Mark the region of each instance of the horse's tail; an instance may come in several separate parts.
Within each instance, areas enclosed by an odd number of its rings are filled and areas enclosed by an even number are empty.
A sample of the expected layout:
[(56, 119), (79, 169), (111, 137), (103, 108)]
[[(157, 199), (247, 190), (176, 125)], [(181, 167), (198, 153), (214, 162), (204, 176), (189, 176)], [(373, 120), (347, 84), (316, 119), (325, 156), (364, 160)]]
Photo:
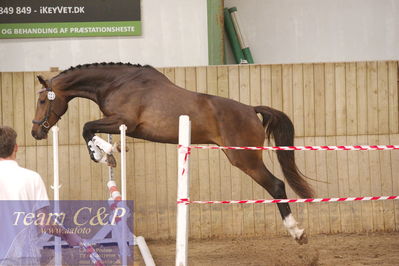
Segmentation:
[[(263, 118), (263, 125), (266, 130), (266, 135), (269, 141), (272, 134), (276, 145), (277, 146), (294, 146), (294, 128), (293, 124), (287, 115), (282, 112), (266, 106), (258, 106), (254, 108), (256, 113), (260, 113)], [(302, 198), (311, 198), (313, 195), (313, 191), (311, 187), (304, 178), (304, 175), (299, 171), (295, 162), (294, 150), (287, 151), (277, 150), (277, 156), (285, 177), (292, 189)]]

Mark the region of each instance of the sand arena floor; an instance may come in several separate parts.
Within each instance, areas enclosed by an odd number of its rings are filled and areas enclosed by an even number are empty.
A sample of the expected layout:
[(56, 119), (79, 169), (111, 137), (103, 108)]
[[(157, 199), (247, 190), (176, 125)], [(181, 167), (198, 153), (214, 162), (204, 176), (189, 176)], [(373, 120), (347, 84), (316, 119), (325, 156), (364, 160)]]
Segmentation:
[[(399, 232), (393, 232), (391, 233), (351, 234), (327, 235), (317, 235), (309, 237), (309, 244), (301, 246), (287, 236), (267, 238), (233, 239), (215, 240), (194, 240), (189, 242), (189, 261), (190, 265), (399, 265)], [(175, 241), (147, 241), (155, 261), (157, 265), (174, 265), (175, 261)], [(135, 249), (135, 265), (144, 265), (136, 247)]]

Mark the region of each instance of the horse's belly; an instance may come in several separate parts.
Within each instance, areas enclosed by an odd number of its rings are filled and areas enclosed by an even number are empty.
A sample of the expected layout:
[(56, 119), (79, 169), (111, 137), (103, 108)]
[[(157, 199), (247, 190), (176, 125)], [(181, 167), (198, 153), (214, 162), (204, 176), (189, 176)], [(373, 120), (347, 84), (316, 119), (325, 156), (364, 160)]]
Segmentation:
[(133, 132), (132, 137), (146, 140), (156, 142), (177, 144), (178, 140), (178, 134), (172, 132), (177, 131), (178, 133), (178, 129), (174, 130), (170, 130), (169, 128), (157, 127), (157, 126), (153, 124), (151, 125), (139, 125), (135, 131)]
[[(178, 123), (164, 123), (165, 121), (161, 123), (142, 124), (137, 127), (132, 136), (132, 137), (146, 140), (156, 142), (176, 144), (178, 143)], [(191, 143), (196, 144), (206, 144), (215, 143), (211, 136), (210, 138), (209, 130), (201, 124), (201, 125), (192, 122), (191, 137)]]

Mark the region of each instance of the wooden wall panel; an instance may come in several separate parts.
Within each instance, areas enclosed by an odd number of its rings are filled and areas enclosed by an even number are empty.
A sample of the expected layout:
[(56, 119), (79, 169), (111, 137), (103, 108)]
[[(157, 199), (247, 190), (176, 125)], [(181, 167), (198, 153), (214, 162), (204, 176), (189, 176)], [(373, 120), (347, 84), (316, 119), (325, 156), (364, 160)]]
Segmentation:
[[(337, 197), (334, 195), (340, 195), (339, 190), (338, 167), (340, 167), (337, 162), (337, 151), (327, 152), (327, 164), (326, 166), (329, 185), (328, 188), (329, 197)], [(329, 211), (330, 227), (331, 233), (336, 233), (341, 232), (340, 209), (340, 204), (329, 204)], [(326, 145), (337, 145), (336, 141), (336, 137), (326, 137)]]
[[(269, 65), (262, 65), (261, 68), (261, 105), (270, 106), (272, 105), (272, 70), (271, 72), (272, 67)], [(279, 216), (276, 206), (268, 205), (264, 206), (265, 211), (265, 215), (264, 219), (265, 229), (264, 229), (267, 234), (276, 234), (278, 228), (276, 219), (281, 219), (279, 218), (275, 218)], [(264, 153), (264, 161), (267, 168), (271, 170), (273, 169), (273, 164), (274, 158), (272, 152), (269, 151)], [(263, 197), (261, 198), (271, 199), (271, 196), (267, 192), (263, 191)]]
[(305, 136), (315, 136), (315, 102), (314, 83), (314, 79), (313, 64), (304, 64), (303, 67), (303, 79), (304, 96), (303, 100), (304, 106), (304, 118)]
[(12, 101), (13, 105), (13, 110), (12, 108), (13, 116), (13, 127), (17, 133), (19, 137), (18, 141), (20, 146), (25, 146), (25, 123), (21, 122), (25, 120), (24, 115), (25, 114), (24, 109), (24, 92), (23, 88), (24, 80), (24, 76), (22, 72), (12, 73), (12, 94), (9, 95), (7, 101)]
[[(385, 152), (383, 153), (379, 153), (380, 166), (381, 180), (381, 194), (386, 195), (393, 195), (393, 185), (391, 173), (392, 173), (391, 165), (392, 165), (390, 152)], [(384, 228), (385, 231), (393, 231), (395, 228), (395, 219), (393, 210), (394, 208), (394, 201), (385, 201), (382, 206), (383, 210)], [(389, 135), (380, 135), (378, 140), (378, 144), (389, 143)]]
[[(261, 105), (261, 66), (257, 65), (250, 65), (250, 93), (251, 91), (250, 100), (250, 104), (253, 106), (257, 106)], [(264, 206), (260, 205), (254, 205), (254, 230), (255, 234), (262, 234), (265, 230), (265, 211)], [(264, 189), (259, 185), (255, 182), (253, 182), (252, 185), (253, 194), (252, 198), (256, 199), (264, 198)]]
[[(169, 237), (172, 237), (176, 235), (176, 210), (177, 188), (177, 181), (176, 177), (177, 171), (177, 151), (175, 145), (166, 145), (167, 170), (167, 175), (168, 197), (168, 212), (169, 218), (168, 216), (169, 224)], [(174, 68), (164, 68), (164, 74), (173, 82), (175, 82), (175, 72)]]
[[(199, 195), (198, 201), (204, 197), (210, 197), (210, 175), (209, 154), (209, 150), (199, 150), (198, 153), (198, 164), (199, 186), (198, 188), (199, 192), (198, 197)], [(212, 233), (211, 206), (198, 206), (202, 215), (200, 220), (201, 224), (201, 238), (210, 238)], [(197, 67), (197, 91), (201, 93), (208, 93), (207, 76), (207, 67)]]
[[(244, 67), (240, 67), (239, 72), (240, 97), (240, 102), (247, 104), (250, 104), (251, 99), (250, 96), (250, 70), (248, 65)], [(255, 231), (254, 207), (251, 203), (251, 205), (243, 205), (243, 235), (253, 235)], [(245, 173), (240, 172), (241, 180), (241, 198), (244, 199), (249, 198), (253, 198), (253, 182), (251, 178), (244, 174)], [(273, 79), (273, 72), (272, 74), (272, 81)]]
[(399, 112), (398, 93), (398, 64), (399, 63), (391, 61), (393, 62), (388, 62), (388, 95), (389, 117), (389, 133), (396, 133), (399, 131), (398, 129), (399, 125), (398, 121), (399, 117), (398, 110)]
[(368, 104), (367, 89), (367, 66), (366, 62), (360, 62), (356, 64), (357, 69), (356, 70), (357, 97), (357, 114), (358, 120), (357, 127), (359, 135), (366, 135), (368, 131), (368, 123), (367, 108)]
[(325, 80), (325, 76), (324, 74), (325, 68), (324, 64), (314, 64), (314, 73), (315, 107), (315, 136), (324, 136), (326, 133), (326, 103)]
[(23, 102), (24, 108), (24, 124), (25, 132), (24, 136), (25, 140), (25, 145), (28, 146), (36, 146), (36, 140), (32, 137), (31, 132), (32, 124), (33, 114), (32, 110), (35, 110), (36, 104), (36, 93), (34, 87), (34, 73), (32, 72), (26, 72), (24, 73), (23, 74), (23, 84), (24, 104)]
[(14, 118), (13, 108), (14, 102), (12, 97), (13, 93), (13, 74), (11, 73), (2, 73), (2, 93), (1, 91), (2, 97), (1, 96), (2, 103), (1, 108), (2, 114), (2, 125), (5, 125), (13, 127)]
[(335, 64), (325, 64), (325, 74), (324, 72), (325, 80), (325, 102), (326, 114), (325, 118), (326, 128), (326, 136), (336, 136), (336, 126), (337, 122), (335, 118), (336, 116), (336, 101), (335, 78)]
[[(393, 162), (398, 162), (399, 160), (399, 153), (394, 151), (390, 152), (391, 159), (392, 165), (391, 163), (392, 184), (392, 191), (393, 195), (399, 195), (399, 164)], [(394, 206), (394, 212), (393, 210), (394, 215), (395, 223), (395, 228), (392, 229), (395, 230), (399, 230), (399, 201), (395, 201), (393, 202)], [(399, 143), (399, 135), (397, 134), (395, 135), (390, 135), (389, 138), (391, 143)]]
[(368, 118), (367, 116), (368, 124), (368, 134), (375, 134), (379, 132), (378, 125), (378, 89), (377, 62), (367, 62), (367, 88), (368, 106), (367, 110)]
[(282, 111), (288, 115), (289, 117), (293, 117), (293, 75), (292, 73), (293, 69), (292, 65), (283, 65), (282, 68), (282, 84), (283, 96), (282, 101), (283, 107), (281, 111)]
[[(209, 162), (209, 194), (210, 199), (217, 200), (221, 200), (221, 188), (220, 165), (220, 155), (221, 151), (213, 152), (208, 150)], [(223, 231), (222, 212), (221, 206), (213, 206), (216, 208), (211, 208), (211, 237), (219, 237)], [(211, 66), (207, 68), (207, 79), (206, 81), (207, 93), (213, 95), (218, 95), (218, 72), (217, 66)]]
[[(355, 195), (361, 195), (360, 186), (361, 178), (359, 174), (359, 153), (355, 152), (348, 152), (348, 196)], [(350, 205), (352, 217), (351, 225), (354, 232), (360, 232), (362, 229), (362, 225), (361, 202), (352, 202)], [(357, 136), (348, 136), (346, 143), (349, 145), (356, 145), (358, 142)], [(355, 110), (356, 110), (356, 106), (349, 106)]]
[[(199, 189), (200, 185), (199, 164), (198, 155), (199, 157), (199, 150), (197, 149), (191, 151), (191, 158), (194, 159), (190, 161), (190, 198), (194, 200), (200, 200)], [(198, 205), (194, 207), (190, 209), (190, 226), (190, 234), (195, 238), (201, 238), (201, 210)], [(197, 77), (197, 70), (194, 66), (186, 69), (186, 89), (193, 91), (197, 91), (197, 79), (201, 77)], [(205, 77), (205, 75), (202, 76)], [(173, 147), (170, 148), (173, 149)]]
[[(316, 153), (312, 153), (304, 152), (305, 158), (304, 156), (305, 162), (305, 169), (306, 176), (315, 180), (317, 180), (316, 165), (316, 158), (317, 154)], [(320, 232), (319, 223), (318, 224), (319, 218), (319, 214), (318, 212), (319, 206), (315, 205), (313, 206), (308, 206), (308, 214), (309, 218), (308, 218), (310, 233), (312, 234), (316, 234)], [(315, 145), (315, 137), (305, 137), (303, 142), (307, 144), (305, 145)], [(317, 190), (317, 182), (312, 180), (308, 180), (308, 181), (311, 185), (313, 187)]]
[(293, 65), (293, 105), (294, 114), (293, 119), (296, 135), (297, 136), (304, 136), (305, 132), (304, 125), (304, 104), (303, 99), (304, 95), (303, 86), (303, 69), (302, 65)]
[[(219, 151), (220, 161), (220, 197), (221, 199), (232, 198), (232, 188), (231, 167), (232, 167), (227, 158), (221, 151)], [(234, 217), (233, 208), (230, 206), (221, 206), (222, 216), (222, 223), (223, 231), (218, 234), (224, 236), (230, 236), (235, 235), (236, 229), (234, 226)], [(218, 66), (218, 96), (229, 98), (229, 93), (228, 66)], [(255, 216), (255, 221), (257, 221), (258, 216)], [(260, 221), (264, 221), (264, 219), (260, 219)], [(190, 211), (194, 209), (193, 207)]]
[(155, 164), (156, 188), (156, 194), (155, 192), (157, 203), (156, 201), (156, 205), (157, 211), (156, 209), (158, 228), (159, 239), (166, 239), (169, 237), (168, 230), (169, 225), (168, 218), (168, 206), (167, 202), (168, 197), (167, 182), (167, 174), (166, 153), (166, 149), (165, 145), (156, 144), (155, 157), (156, 155)]
[[(337, 154), (337, 158), (338, 180), (338, 194), (344, 197), (349, 197), (349, 182), (349, 178), (348, 171), (349, 173), (348, 156), (348, 151), (338, 151)], [(341, 230), (344, 232), (350, 232), (353, 230), (352, 219), (351, 202), (345, 202), (339, 205), (340, 209)], [(336, 139), (337, 144), (343, 143), (347, 143), (346, 137), (342, 136), (337, 136)]]
[[(239, 71), (239, 66), (229, 66), (228, 69), (229, 77), (228, 81), (229, 89), (229, 97), (234, 100), (238, 101), (240, 100)], [(235, 167), (231, 167), (232, 196), (233, 199), (241, 198), (242, 197), (241, 193), (242, 189), (241, 182), (241, 173), (239, 169)], [(243, 235), (243, 221), (244, 217), (243, 210), (243, 206), (239, 205), (231, 206), (234, 214), (233, 219), (233, 225), (235, 232), (239, 235)]]
[[(368, 165), (370, 152), (365, 151), (358, 151), (359, 161), (359, 174), (362, 178), (362, 181), (360, 183), (360, 195), (372, 195), (371, 184), (370, 169)], [(363, 231), (372, 231), (373, 227), (373, 219), (372, 202), (363, 202), (362, 205), (362, 223)], [(368, 143), (367, 135), (358, 136), (358, 143)]]
[(346, 135), (347, 130), (346, 119), (347, 115), (346, 104), (346, 99), (347, 101), (345, 90), (345, 63), (335, 63), (335, 83), (336, 105), (336, 135), (341, 136)]
[[(296, 217), (297, 217), (297, 221), (305, 228), (309, 228), (309, 219), (308, 210), (309, 204), (296, 204), (297, 209), (296, 213), (292, 214)], [(298, 169), (301, 169), (302, 173), (307, 176), (306, 168), (305, 153), (304, 151), (297, 151), (299, 152), (295, 152), (296, 163), (298, 167)], [(276, 217), (277, 223), (277, 232), (281, 233), (287, 231), (283, 228), (280, 216), (278, 219)], [(305, 143), (304, 137), (300, 137), (295, 139), (295, 144), (301, 146), (303, 146)], [(275, 160), (274, 167), (274, 172), (280, 167), (277, 161), (278, 160)], [(293, 192), (290, 197), (297, 198), (297, 195)], [(282, 177), (282, 175), (277, 175), (278, 179)]]
[[(394, 61), (371, 62), (228, 66), (163, 68), (159, 70), (175, 83), (190, 90), (229, 98), (251, 105), (267, 105), (283, 111), (293, 120), (296, 132), (295, 143), (301, 145), (399, 144), (398, 62)], [(153, 239), (170, 239), (175, 237), (177, 155), (176, 146), (129, 139), (127, 156), (128, 198), (135, 200), (135, 233)], [(299, 169), (313, 180), (309, 180), (316, 192), (316, 197), (329, 197), (399, 195), (398, 151), (369, 151), (343, 152), (339, 151), (305, 152), (296, 152), (296, 159)], [(36, 108), (37, 92), (41, 87), (35, 76), (40, 74), (50, 79), (57, 72), (19, 72), (15, 73), (0, 73), (0, 124), (14, 127), (19, 134), (18, 143), (20, 147), (17, 160), (21, 165), (39, 172), (43, 178), (51, 199), (53, 178), (51, 132), (48, 140), (36, 141), (31, 136), (31, 121)], [(75, 99), (69, 104), (69, 109), (60, 122), (61, 199), (108, 199), (106, 184), (108, 180), (108, 169), (91, 161), (84, 141), (81, 134), (84, 123), (102, 117), (97, 105), (85, 99)], [(293, 213), (310, 234), (399, 230), (399, 201), (372, 202), (291, 204)], [(190, 237), (195, 238), (214, 238), (240, 236), (287, 234), (275, 205), (256, 205), (190, 206)], [(193, 150), (191, 156), (191, 174), (190, 193), (193, 200), (214, 200), (271, 198), (269, 194), (249, 177), (231, 165), (223, 152), (211, 150)], [(264, 152), (264, 163), (279, 178), (284, 179), (275, 152)], [(289, 197), (297, 197), (288, 185), (287, 192)], [(120, 172), (117, 167), (115, 174), (118, 185)], [(120, 136), (114, 136), (114, 141), (118, 141)]]
[(356, 63), (345, 63), (345, 87), (346, 109), (347, 113), (346, 117), (347, 131), (347, 135), (351, 136), (356, 135), (358, 131), (357, 124), (357, 99), (356, 76)]
[[(329, 187), (327, 169), (327, 151), (321, 151), (316, 157), (316, 174), (315, 178), (320, 182), (316, 182), (316, 186), (312, 187), (316, 190), (316, 197), (325, 198), (329, 197), (328, 189)], [(329, 233), (331, 229), (330, 225), (329, 214), (329, 204), (319, 204), (318, 208), (319, 214), (319, 233)], [(326, 137), (315, 137), (315, 145), (324, 145), (326, 142)]]
[[(158, 231), (157, 208), (157, 186), (158, 186), (156, 178), (156, 164), (155, 143), (151, 142), (145, 142), (144, 145), (145, 152), (144, 157), (145, 177), (144, 175), (145, 184), (145, 188), (144, 193), (145, 191), (146, 205), (146, 210), (147, 212), (146, 219), (153, 221), (147, 228), (147, 233), (149, 237), (153, 238), (157, 236)], [(153, 197), (146, 197), (149, 195), (153, 195)]]
[(389, 114), (388, 83), (388, 62), (378, 62), (377, 66), (378, 68), (377, 74), (378, 78), (377, 84), (378, 88), (378, 124), (379, 134), (389, 134)]

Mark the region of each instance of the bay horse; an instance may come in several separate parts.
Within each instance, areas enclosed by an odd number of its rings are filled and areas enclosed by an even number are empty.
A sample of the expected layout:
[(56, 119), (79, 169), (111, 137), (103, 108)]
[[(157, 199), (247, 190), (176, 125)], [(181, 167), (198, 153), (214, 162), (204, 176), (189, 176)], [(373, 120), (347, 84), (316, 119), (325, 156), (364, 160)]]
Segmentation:
[[(192, 144), (214, 144), (222, 146), (263, 146), (265, 140), (273, 136), (276, 146), (293, 146), (294, 128), (290, 119), (282, 112), (266, 106), (251, 106), (226, 98), (189, 91), (174, 84), (154, 67), (119, 63), (96, 63), (76, 66), (64, 71), (49, 80), (37, 76), (43, 87), (40, 91), (32, 129), (32, 136), (38, 140), (46, 138), (49, 130), (62, 116), (67, 110), (69, 101), (76, 97), (86, 98), (96, 102), (105, 117), (85, 123), (83, 130), (83, 137), (86, 141), (91, 159), (98, 163), (99, 159), (93, 149), (93, 142), (96, 138), (95, 133), (119, 134), (119, 125), (124, 124), (128, 127), (126, 134), (131, 137), (157, 142), (178, 144), (178, 123), (180, 115), (188, 115), (192, 123)], [(273, 198), (286, 199), (285, 184), (267, 169), (262, 158), (262, 151), (223, 150), (232, 165), (236, 166), (262, 186)], [(294, 151), (277, 151), (277, 156), (284, 175), (292, 189), (302, 198), (311, 198), (314, 192), (298, 169), (295, 162)], [(307, 238), (304, 229), (299, 229), (287, 203), (280, 203), (278, 207), (285, 226), (294, 239), (300, 244), (307, 243)], [(261, 120), (257, 114), (262, 115)]]

